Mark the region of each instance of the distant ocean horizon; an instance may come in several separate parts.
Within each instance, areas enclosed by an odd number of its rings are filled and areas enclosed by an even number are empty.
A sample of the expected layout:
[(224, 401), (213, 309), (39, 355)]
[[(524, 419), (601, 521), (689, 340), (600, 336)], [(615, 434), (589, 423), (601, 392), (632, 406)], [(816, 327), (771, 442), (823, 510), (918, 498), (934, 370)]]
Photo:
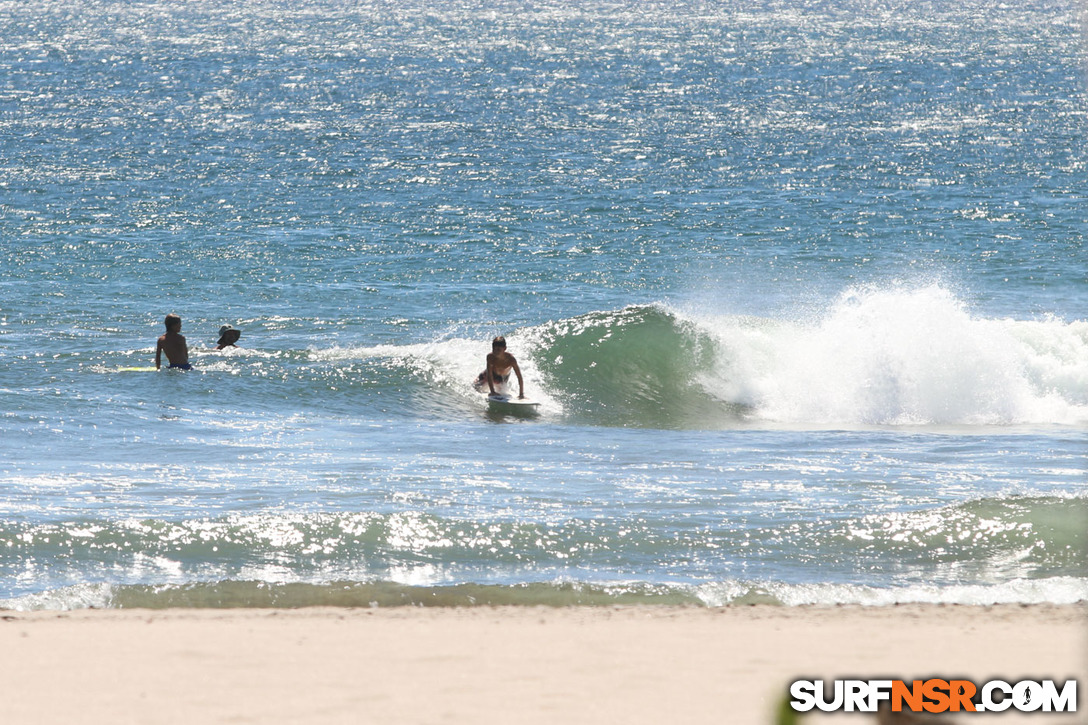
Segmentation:
[[(1088, 600), (1088, 55), (1083, 9), (1073, 1), (874, 3), (860, 1), (468, 3), (255, 0), (246, 4), (28, 0), (0, 13), (0, 515), (0, 608), (396, 606), (683, 604), (1067, 603)], [(541, 415), (527, 419), (492, 412), (472, 384), (496, 335), (505, 335)], [(194, 370), (149, 372), (166, 313), (180, 314)], [(242, 330), (237, 348), (213, 351), (221, 324)]]

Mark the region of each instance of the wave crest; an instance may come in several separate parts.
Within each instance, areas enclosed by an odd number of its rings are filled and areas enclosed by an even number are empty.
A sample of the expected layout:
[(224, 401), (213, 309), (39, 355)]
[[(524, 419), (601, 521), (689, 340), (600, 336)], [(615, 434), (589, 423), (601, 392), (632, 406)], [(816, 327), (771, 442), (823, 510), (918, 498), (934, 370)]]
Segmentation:
[(819, 427), (931, 425), (1079, 425), (1088, 421), (1088, 321), (1068, 323), (1055, 319), (1024, 321), (978, 317), (970, 313), (963, 302), (940, 286), (909, 290), (850, 289), (813, 320), (797, 321), (727, 315), (687, 315), (659, 306), (632, 307), (616, 312), (595, 313), (545, 326), (538, 331), (534, 356), (554, 397), (568, 402), (577, 417), (604, 424), (690, 428), (711, 428), (766, 423)]

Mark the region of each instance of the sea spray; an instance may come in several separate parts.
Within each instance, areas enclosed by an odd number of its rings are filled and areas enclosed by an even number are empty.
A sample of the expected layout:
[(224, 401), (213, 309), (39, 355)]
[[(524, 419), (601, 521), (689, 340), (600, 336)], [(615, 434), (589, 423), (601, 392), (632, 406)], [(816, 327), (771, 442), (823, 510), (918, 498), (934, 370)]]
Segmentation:
[(849, 289), (813, 321), (758, 321), (735, 317), (699, 318), (699, 323), (716, 337), (721, 354), (704, 378), (707, 391), (731, 402), (750, 405), (753, 417), (769, 422), (822, 427), (840, 425), (954, 425), (1075, 424), (1088, 420), (1088, 331), (1083, 322), (1065, 324), (1054, 320), (1020, 321), (980, 317), (969, 312), (963, 302), (939, 285), (914, 289)]

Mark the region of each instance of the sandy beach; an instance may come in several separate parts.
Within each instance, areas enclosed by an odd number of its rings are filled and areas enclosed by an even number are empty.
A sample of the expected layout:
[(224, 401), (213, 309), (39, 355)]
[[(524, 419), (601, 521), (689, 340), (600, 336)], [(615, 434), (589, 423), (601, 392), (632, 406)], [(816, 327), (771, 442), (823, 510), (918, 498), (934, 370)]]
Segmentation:
[[(907, 605), (891, 607), (565, 608), (210, 610), (85, 610), (65, 612), (0, 612), (0, 722), (7, 723), (608, 723), (769, 723), (790, 682), (799, 678), (960, 677), (982, 682), (992, 679), (1085, 679), (1088, 632), (1085, 606), (1007, 605), (992, 607)], [(1085, 722), (1083, 706), (1079, 715), (958, 715), (941, 721)], [(804, 721), (876, 722), (871, 714), (805, 717)]]

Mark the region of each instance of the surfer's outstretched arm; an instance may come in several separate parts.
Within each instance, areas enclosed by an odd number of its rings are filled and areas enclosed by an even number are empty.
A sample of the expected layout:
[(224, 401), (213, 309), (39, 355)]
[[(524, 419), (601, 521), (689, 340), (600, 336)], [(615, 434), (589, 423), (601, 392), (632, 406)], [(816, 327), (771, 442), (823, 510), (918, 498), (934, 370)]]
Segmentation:
[(487, 366), (485, 370), (486, 379), (491, 395), (495, 395), (496, 393), (494, 376), (492, 370), (493, 361), (492, 360), (493, 355), (488, 355), (487, 360)]
[(511, 356), (512, 366), (517, 378), (519, 386), (519, 399), (523, 399), (525, 396), (523, 377), (516, 359)]

